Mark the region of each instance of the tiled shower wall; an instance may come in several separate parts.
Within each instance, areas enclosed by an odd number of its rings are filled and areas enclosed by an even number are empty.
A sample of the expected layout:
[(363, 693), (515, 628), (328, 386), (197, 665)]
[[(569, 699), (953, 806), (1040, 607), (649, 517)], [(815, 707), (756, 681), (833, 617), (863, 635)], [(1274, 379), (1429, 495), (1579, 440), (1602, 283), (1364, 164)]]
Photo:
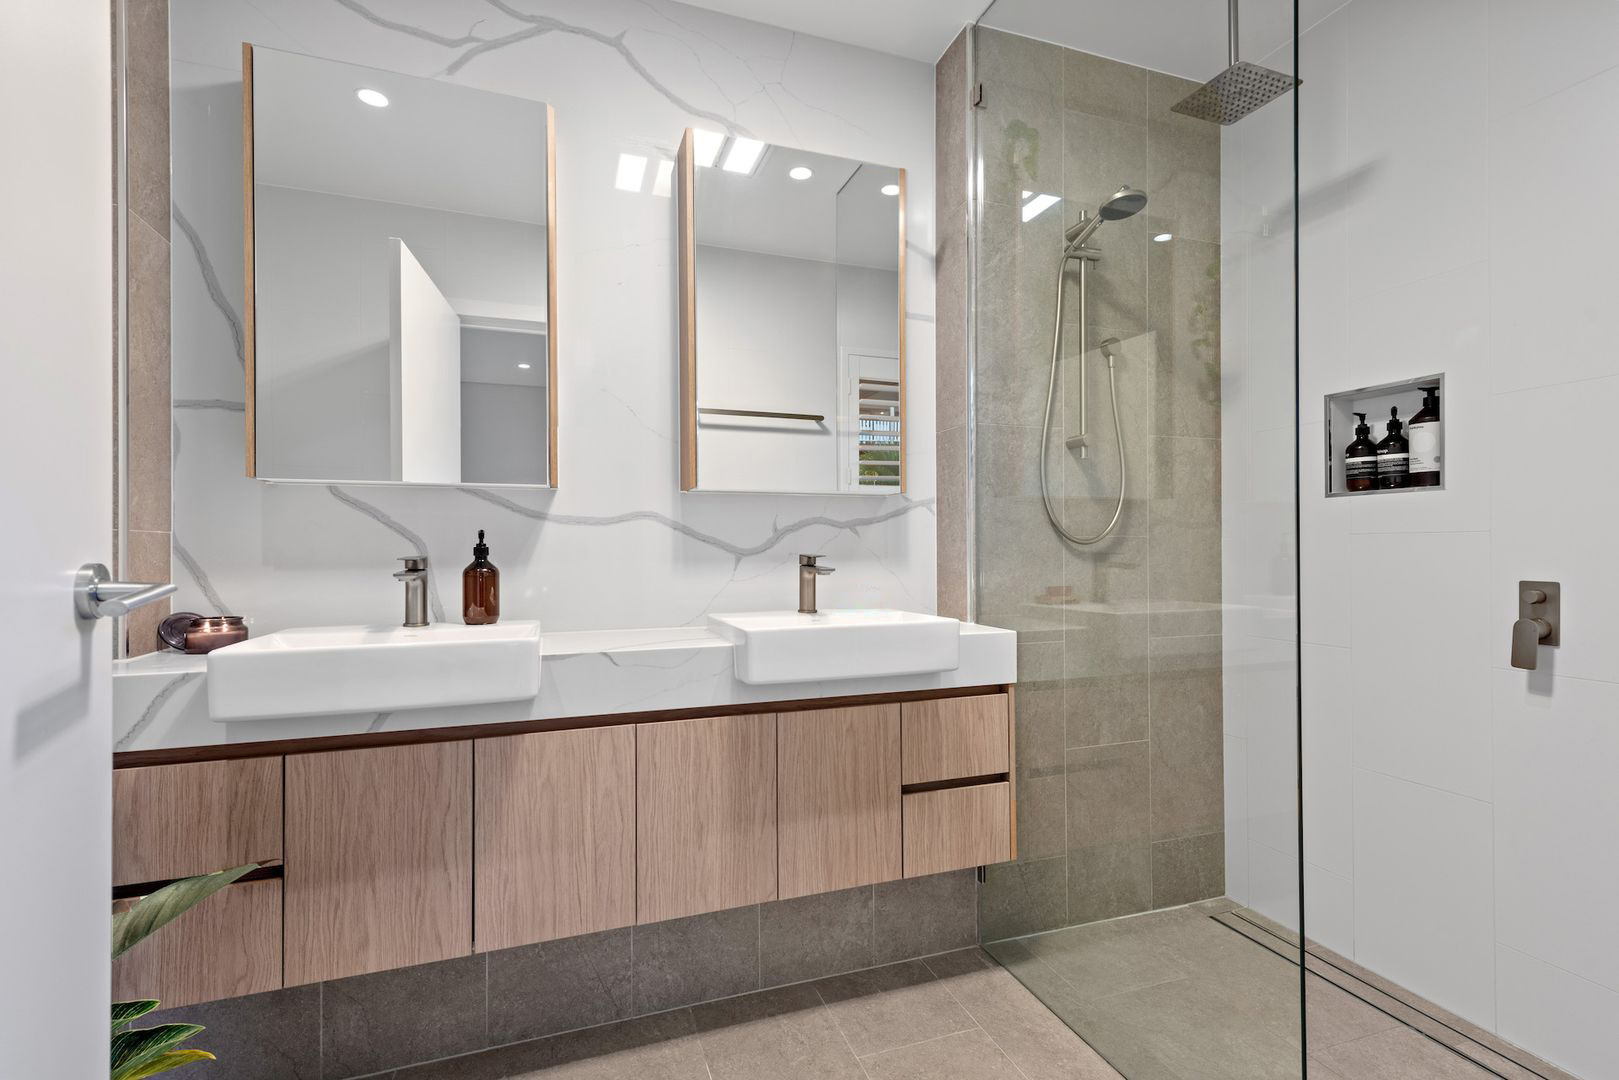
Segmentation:
[[(948, 574), (954, 547), (974, 527), (977, 618), (1019, 631), (1019, 859), (991, 869), (980, 895), (980, 934), (992, 939), (1189, 902), (1223, 893), (1219, 328), (1220, 129), (1168, 111), (1195, 83), (1042, 42), (980, 27), (976, 32), (976, 157), (981, 186), (975, 251), (966, 252), (966, 112), (968, 36), (959, 39), (938, 65), (939, 285), (940, 611), (956, 606)], [(1040, 499), (1039, 456), (1053, 333), (1055, 276), (1066, 227), (1126, 183), (1149, 192), (1146, 212), (1103, 227), (1091, 242), (1104, 253), (1091, 272), (1086, 340), (1121, 339), (1118, 388), (1129, 492), (1116, 534), (1090, 548), (1066, 545), (1049, 526)], [(1077, 275), (1072, 275), (1051, 460), (1055, 504), (1071, 530), (1094, 534), (1110, 518), (1120, 482), (1106, 363), (1093, 351), (1089, 370), (1091, 456), (1082, 459), (1062, 445), (1078, 428)], [(965, 268), (976, 261), (975, 325), (966, 322)], [(967, 393), (968, 333), (977, 343), (972, 393)], [(974, 471), (967, 471), (969, 409), (973, 409)], [(1059, 197), (1042, 212), (1030, 204), (1038, 194)]]

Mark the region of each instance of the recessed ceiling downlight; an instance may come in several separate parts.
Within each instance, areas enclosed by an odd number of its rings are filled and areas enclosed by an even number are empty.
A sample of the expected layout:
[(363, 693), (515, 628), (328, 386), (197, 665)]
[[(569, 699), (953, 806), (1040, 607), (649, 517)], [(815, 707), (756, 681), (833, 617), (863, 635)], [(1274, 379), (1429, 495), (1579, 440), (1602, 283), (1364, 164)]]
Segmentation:
[(882, 195), (893, 197), (899, 195), (899, 184), (891, 183), (883, 186), (880, 190)]
[(790, 178), (796, 181), (806, 181), (813, 177), (813, 170), (806, 166), (799, 165), (790, 169), (788, 174)]
[(532, 365), (526, 362), (521, 362), (516, 365), (518, 369), (523, 370), (527, 370), (531, 369)]
[(1154, 235), (1153, 239), (1155, 242), (1164, 243), (1173, 239), (1173, 233), (1165, 232)]
[(355, 93), (358, 100), (369, 106), (377, 108), (383, 108), (389, 106), (389, 100), (387, 96), (378, 90), (370, 88), (358, 88)]

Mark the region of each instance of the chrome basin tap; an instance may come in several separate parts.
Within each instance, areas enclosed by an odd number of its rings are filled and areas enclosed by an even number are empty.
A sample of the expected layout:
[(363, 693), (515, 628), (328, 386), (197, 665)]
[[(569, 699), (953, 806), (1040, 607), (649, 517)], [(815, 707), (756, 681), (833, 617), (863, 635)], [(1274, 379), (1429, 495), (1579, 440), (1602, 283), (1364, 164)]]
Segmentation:
[(799, 554), (799, 614), (817, 614), (816, 577), (835, 573), (835, 568), (819, 565), (818, 560), (823, 556), (808, 554)]
[(399, 558), (405, 564), (403, 569), (394, 573), (395, 578), (405, 583), (405, 627), (426, 627), (429, 623), (427, 609), (427, 594), (428, 560), (424, 554)]

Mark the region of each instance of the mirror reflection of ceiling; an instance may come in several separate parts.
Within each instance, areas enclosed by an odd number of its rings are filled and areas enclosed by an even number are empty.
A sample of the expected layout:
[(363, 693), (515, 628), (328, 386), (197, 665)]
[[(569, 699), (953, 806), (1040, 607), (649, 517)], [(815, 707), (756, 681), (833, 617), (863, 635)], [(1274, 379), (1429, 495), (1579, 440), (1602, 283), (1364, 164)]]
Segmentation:
[[(983, 14), (983, 24), (1203, 82), (1226, 66), (1226, 0), (995, 0), (985, 12), (986, 0), (820, 0), (810, 5), (799, 0), (685, 0), (690, 4), (933, 64), (963, 27)], [(1242, 55), (1255, 61), (1289, 39), (1293, 0), (1241, 0)], [(1300, 0), (1300, 26), (1308, 27), (1337, 8), (1344, 0)]]
[[(546, 109), (544, 103), (453, 84), (255, 46), (255, 82), (275, 92), (261, 94), (254, 114), (255, 182), (545, 225)], [(378, 91), (388, 99), (384, 108), (364, 104), (356, 94), (361, 89)]]
[[(696, 168), (694, 217), (698, 244), (826, 262), (893, 270), (898, 268), (898, 197), (881, 193), (884, 186), (896, 184), (899, 170), (782, 146), (766, 146), (753, 173), (729, 172), (717, 165)], [(807, 179), (794, 179), (792, 171), (807, 169), (812, 173)]]

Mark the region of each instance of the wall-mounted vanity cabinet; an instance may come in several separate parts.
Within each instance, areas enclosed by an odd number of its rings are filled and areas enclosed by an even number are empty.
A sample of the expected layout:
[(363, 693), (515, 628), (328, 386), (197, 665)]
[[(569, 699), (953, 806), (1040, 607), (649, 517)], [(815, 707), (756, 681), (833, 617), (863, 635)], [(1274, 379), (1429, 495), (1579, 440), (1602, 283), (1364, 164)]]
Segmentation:
[(702, 130), (687, 130), (678, 155), (677, 170), (682, 490), (833, 494), (894, 494), (905, 490), (905, 170)]
[(543, 102), (342, 62), (243, 44), (243, 174), (247, 474), (272, 481), (555, 487), (558, 482), (556, 232), (554, 112)]
[(263, 756), (122, 768), (115, 771), (117, 892), (133, 896), (172, 878), (252, 861), (268, 864), (258, 877), (229, 887), (149, 938), (113, 965), (119, 997), (156, 997), (171, 1006), (429, 962), (621, 927), (1003, 861), (1015, 857), (1012, 698), (998, 687), (962, 692), (889, 695), (828, 707), (785, 702), (775, 710), (694, 717), (622, 716), (584, 726), (452, 738), (453, 729), (349, 738), (379, 743), (332, 750), (289, 746)]

